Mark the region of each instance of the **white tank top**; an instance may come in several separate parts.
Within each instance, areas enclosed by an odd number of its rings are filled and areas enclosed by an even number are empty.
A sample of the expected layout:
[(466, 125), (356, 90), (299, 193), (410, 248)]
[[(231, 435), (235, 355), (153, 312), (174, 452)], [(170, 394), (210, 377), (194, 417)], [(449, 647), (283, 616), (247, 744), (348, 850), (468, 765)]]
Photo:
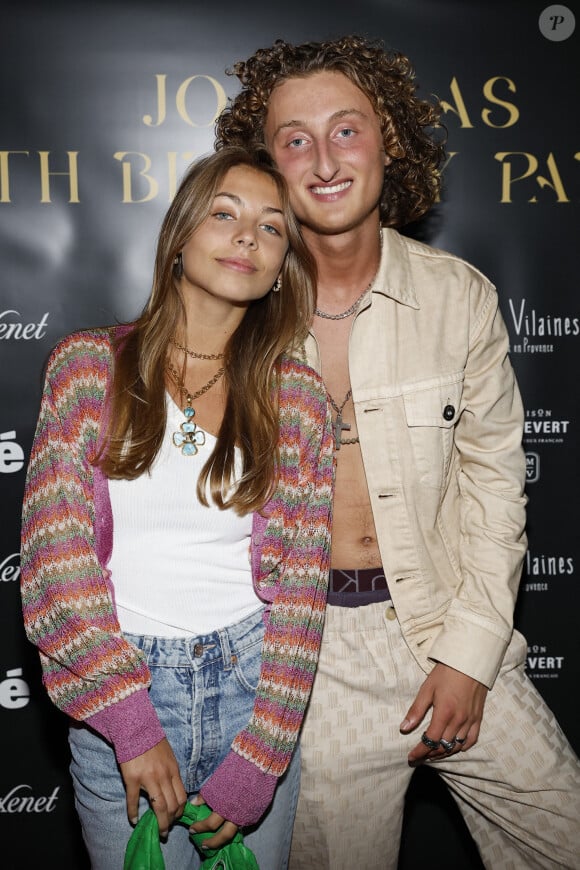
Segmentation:
[[(219, 510), (211, 501), (208, 508), (200, 504), (195, 493), (199, 472), (215, 444), (215, 436), (205, 433), (205, 443), (194, 456), (186, 456), (172, 441), (173, 434), (184, 420), (183, 413), (168, 395), (166, 435), (151, 472), (131, 481), (111, 480), (109, 486), (114, 525), (112, 557), (110, 563), (116, 603), (121, 629), (136, 634), (172, 637), (204, 634), (238, 621), (256, 611), (261, 603), (253, 589), (249, 554), (252, 514), (240, 518), (233, 510)], [(240, 474), (239, 455), (236, 450), (236, 474)]]

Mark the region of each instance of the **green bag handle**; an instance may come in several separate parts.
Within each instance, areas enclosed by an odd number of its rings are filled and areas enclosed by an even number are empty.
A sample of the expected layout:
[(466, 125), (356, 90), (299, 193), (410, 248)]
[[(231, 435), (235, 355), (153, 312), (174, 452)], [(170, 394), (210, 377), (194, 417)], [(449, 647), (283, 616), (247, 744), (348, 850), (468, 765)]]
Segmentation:
[[(148, 809), (140, 818), (131, 835), (126, 848), (123, 870), (166, 870), (160, 844), (157, 819), (152, 809)], [(220, 849), (203, 850), (200, 854), (207, 856), (202, 862), (200, 870), (259, 870), (256, 859), (252, 851), (244, 845), (242, 834), (238, 831), (232, 841)], [(212, 812), (207, 805), (196, 806), (187, 802), (182, 816), (177, 821), (189, 827), (193, 823), (207, 818)], [(194, 833), (189, 836), (195, 846), (199, 847), (204, 840), (215, 835), (210, 832), (198, 834)]]

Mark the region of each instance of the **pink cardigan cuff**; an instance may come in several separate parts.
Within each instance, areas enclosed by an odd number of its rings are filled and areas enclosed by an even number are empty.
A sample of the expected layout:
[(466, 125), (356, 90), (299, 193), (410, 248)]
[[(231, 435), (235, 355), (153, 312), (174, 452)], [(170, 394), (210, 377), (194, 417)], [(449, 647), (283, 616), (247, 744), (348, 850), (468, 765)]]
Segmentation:
[(202, 788), (200, 793), (210, 808), (226, 819), (240, 826), (254, 825), (258, 822), (272, 801), (278, 779), (275, 775), (264, 772), (232, 750)]
[(85, 722), (112, 744), (119, 763), (131, 760), (161, 742), (165, 737), (165, 733), (160, 723), (156, 712), (150, 700), (147, 689), (140, 689), (122, 700), (87, 718)]

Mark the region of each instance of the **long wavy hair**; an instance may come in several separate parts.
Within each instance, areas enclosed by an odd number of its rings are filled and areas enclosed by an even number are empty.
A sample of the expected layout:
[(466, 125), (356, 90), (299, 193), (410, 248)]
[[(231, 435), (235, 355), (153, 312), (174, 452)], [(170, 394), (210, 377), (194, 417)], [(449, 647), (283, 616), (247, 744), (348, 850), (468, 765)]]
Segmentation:
[[(168, 348), (178, 329), (186, 323), (186, 313), (179, 287), (179, 267), (175, 259), (193, 233), (207, 219), (225, 174), (233, 167), (246, 166), (264, 173), (274, 181), (280, 196), (290, 246), (281, 269), (281, 292), (268, 292), (264, 297), (251, 303), (242, 321), (228, 341), (224, 352), (226, 407), (217, 442), (200, 475), (197, 490), (199, 500), (207, 505), (206, 490), (221, 509), (231, 507), (241, 514), (261, 509), (275, 486), (279, 431), (277, 389), (282, 356), (289, 347), (306, 336), (315, 305), (316, 271), (314, 261), (304, 243), (297, 222), (290, 207), (286, 185), (263, 148), (253, 150), (232, 146), (199, 160), (189, 168), (162, 223), (158, 239), (151, 294), (138, 320), (116, 332), (108, 432), (97, 462), (109, 478), (133, 479), (151, 470), (166, 431), (166, 371)], [(236, 445), (241, 450), (242, 474), (233, 486)]]
[(444, 129), (440, 124), (441, 106), (418, 97), (414, 71), (408, 58), (401, 53), (385, 48), (383, 42), (350, 35), (331, 41), (293, 45), (278, 39), (271, 47), (257, 50), (249, 59), (235, 63), (227, 72), (238, 77), (242, 85), (241, 91), (229, 102), (216, 123), (216, 149), (234, 144), (249, 147), (264, 146), (264, 129), (270, 96), (275, 88), (288, 79), (306, 77), (319, 72), (332, 70), (342, 73), (368, 97), (379, 119), (386, 154), (393, 160), (386, 168), (380, 207), (382, 226), (402, 227), (422, 217), (437, 200), (440, 192), (440, 171), (445, 158)]

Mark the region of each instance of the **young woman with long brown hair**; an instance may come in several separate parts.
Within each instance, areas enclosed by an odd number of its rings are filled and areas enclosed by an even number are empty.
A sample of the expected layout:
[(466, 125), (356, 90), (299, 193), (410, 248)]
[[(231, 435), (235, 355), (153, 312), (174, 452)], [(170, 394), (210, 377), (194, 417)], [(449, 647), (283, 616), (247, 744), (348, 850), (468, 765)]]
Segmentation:
[(199, 828), (217, 831), (207, 845), (226, 843), (241, 825), (262, 869), (285, 867), (298, 788), (298, 758), (291, 763), (316, 666), (327, 585), (333, 458), (325, 390), (317, 374), (286, 352), (306, 332), (314, 308), (314, 268), (288, 204), (285, 182), (264, 158), (233, 147), (197, 161), (187, 173), (165, 217), (159, 235), (152, 292), (140, 317), (133, 324), (78, 332), (62, 340), (51, 355), (26, 484), (22, 537), (22, 597), (27, 634), (40, 650), (45, 685), (54, 703), (71, 717), (70, 739), (75, 800), (93, 870), (120, 868), (132, 825), (149, 802), (158, 819), (167, 867), (195, 869), (200, 861), (182, 825), (172, 826), (189, 798), (207, 802), (213, 813)]

